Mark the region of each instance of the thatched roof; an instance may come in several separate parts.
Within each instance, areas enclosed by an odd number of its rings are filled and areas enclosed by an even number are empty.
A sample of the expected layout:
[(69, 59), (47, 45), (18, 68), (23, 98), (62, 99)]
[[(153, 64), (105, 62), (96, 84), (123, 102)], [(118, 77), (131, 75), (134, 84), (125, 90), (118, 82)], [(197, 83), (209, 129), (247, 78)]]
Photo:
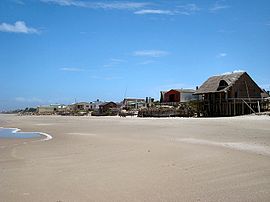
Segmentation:
[[(208, 80), (203, 83), (202, 86), (193, 94), (203, 94), (207, 93), (224, 92), (228, 90), (228, 89), (232, 87), (237, 80), (244, 74), (247, 72), (237, 72), (235, 73), (227, 74), (216, 76), (209, 77)], [(227, 86), (219, 90), (220, 84), (221, 81), (225, 81), (224, 84), (226, 81)]]

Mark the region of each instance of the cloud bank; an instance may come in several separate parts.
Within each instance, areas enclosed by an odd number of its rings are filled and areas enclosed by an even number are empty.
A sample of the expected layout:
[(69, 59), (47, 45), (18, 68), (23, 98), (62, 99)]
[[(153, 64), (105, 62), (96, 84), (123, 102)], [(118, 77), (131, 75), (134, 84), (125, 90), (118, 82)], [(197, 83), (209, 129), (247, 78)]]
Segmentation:
[(144, 10), (140, 10), (133, 13), (136, 14), (140, 15), (151, 14), (161, 14), (170, 15), (174, 15), (175, 13), (173, 11), (167, 10), (151, 9), (142, 9)]
[(128, 10), (139, 9), (144, 7), (150, 3), (140, 2), (127, 2), (118, 1), (106, 2), (89, 2), (77, 0), (41, 0), (41, 2), (55, 4), (61, 6), (71, 6), (87, 8), (98, 9), (111, 9), (124, 10)]

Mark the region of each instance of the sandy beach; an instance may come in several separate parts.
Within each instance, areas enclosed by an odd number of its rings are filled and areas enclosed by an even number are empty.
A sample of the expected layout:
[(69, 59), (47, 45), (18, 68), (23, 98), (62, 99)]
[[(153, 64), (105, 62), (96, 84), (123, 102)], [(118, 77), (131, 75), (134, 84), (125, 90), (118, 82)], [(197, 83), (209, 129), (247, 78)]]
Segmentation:
[(46, 141), (27, 139), (0, 139), (0, 201), (8, 202), (19, 201), (69, 202), (86, 201), (226, 201), (270, 201), (270, 116), (249, 116), (225, 118), (165, 118), (158, 119), (150, 118), (146, 119), (131, 117), (124, 118), (116, 117), (77, 117), (0, 115), (0, 127), (19, 128), (26, 132), (43, 132), (52, 135), (53, 139)]

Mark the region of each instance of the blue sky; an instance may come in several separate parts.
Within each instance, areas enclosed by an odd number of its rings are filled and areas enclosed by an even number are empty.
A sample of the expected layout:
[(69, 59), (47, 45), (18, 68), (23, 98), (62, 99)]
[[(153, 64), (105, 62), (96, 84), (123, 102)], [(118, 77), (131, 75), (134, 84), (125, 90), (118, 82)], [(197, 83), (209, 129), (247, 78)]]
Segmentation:
[(10, 109), (53, 103), (70, 103), (76, 101), (92, 101), (97, 99), (119, 101), (125, 96), (130, 97), (144, 97), (149, 96), (159, 99), (159, 91), (174, 88), (194, 88), (201, 85), (209, 76), (240, 70), (247, 71), (254, 80), (262, 87), (269, 90), (270, 80), (270, 1), (266, 0), (255, 1), (249, 0), (206, 0), (202, 1), (168, 0), (115, 1), (65, 0), (0, 0), (0, 111)]

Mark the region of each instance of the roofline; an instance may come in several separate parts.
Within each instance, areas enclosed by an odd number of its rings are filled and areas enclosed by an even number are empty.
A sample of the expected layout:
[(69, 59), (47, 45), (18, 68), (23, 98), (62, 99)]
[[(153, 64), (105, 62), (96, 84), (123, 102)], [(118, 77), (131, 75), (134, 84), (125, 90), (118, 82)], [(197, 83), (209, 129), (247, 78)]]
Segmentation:
[(183, 93), (187, 92), (185, 93), (191, 93), (191, 91), (195, 91), (194, 92), (197, 90), (193, 89), (189, 88), (191, 89), (172, 89), (165, 91), (160, 91), (160, 93), (166, 93), (173, 90), (176, 91), (177, 91), (181, 93), (182, 92)]

